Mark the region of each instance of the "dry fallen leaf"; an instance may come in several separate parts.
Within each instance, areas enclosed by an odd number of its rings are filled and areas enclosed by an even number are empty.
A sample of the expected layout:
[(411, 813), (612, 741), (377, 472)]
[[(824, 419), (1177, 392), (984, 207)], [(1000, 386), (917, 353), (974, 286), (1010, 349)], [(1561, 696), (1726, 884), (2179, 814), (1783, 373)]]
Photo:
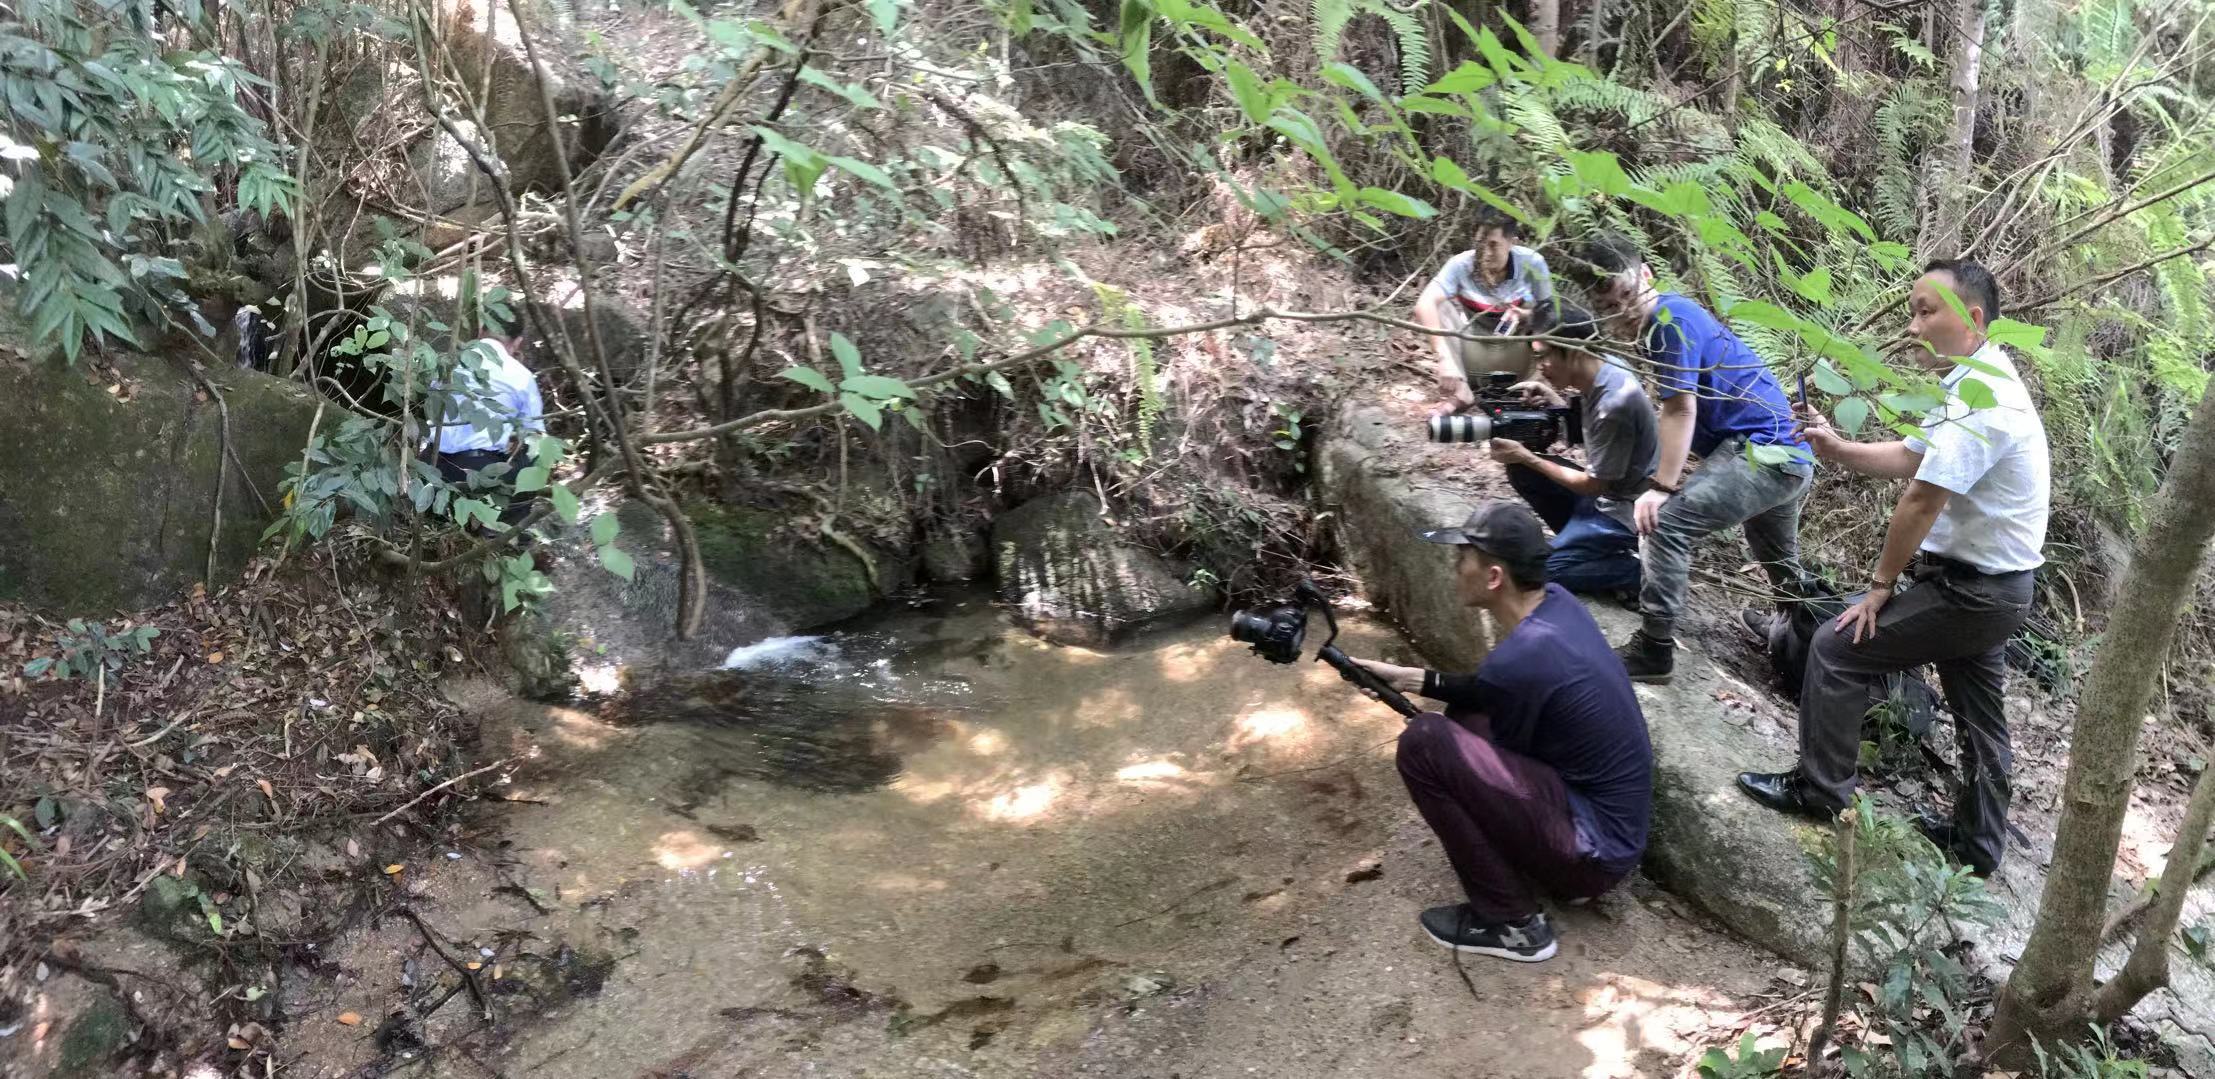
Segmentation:
[(208, 664), (219, 664), (223, 661), (224, 655), (221, 651), (216, 651), (208, 654), (206, 658)]
[(145, 792), (145, 796), (152, 805), (156, 814), (163, 814), (166, 810), (165, 797), (172, 792), (167, 788), (158, 786), (150, 788)]
[(465, 964), (466, 968), (471, 971), (475, 971), (481, 969), (483, 965), (481, 961), (471, 961)]
[(355, 839), (349, 838), (346, 842), (344, 847), (345, 853), (348, 858), (359, 858), (361, 854), (360, 846)]
[(404, 865), (396, 863), (388, 865), (384, 868), (385, 875), (399, 875), (404, 869)]
[(228, 1047), (233, 1050), (243, 1051), (251, 1049), (253, 1045), (245, 1039), (235, 1036), (228, 1038)]
[(361, 1016), (357, 1013), (349, 1011), (340, 1014), (337, 1018), (338, 1022), (343, 1025), (352, 1026), (358, 1025), (361, 1021)]
[(272, 784), (265, 778), (258, 778), (255, 782), (260, 791), (265, 795), (269, 802), (273, 813), (277, 811), (277, 801), (275, 797)]

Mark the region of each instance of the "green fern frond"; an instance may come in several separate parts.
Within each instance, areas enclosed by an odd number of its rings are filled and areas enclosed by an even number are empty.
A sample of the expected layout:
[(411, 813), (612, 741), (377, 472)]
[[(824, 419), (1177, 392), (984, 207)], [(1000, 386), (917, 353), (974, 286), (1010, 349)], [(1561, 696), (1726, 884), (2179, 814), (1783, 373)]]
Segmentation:
[(1360, 0), (1311, 0), (1311, 24), (1318, 56), (1326, 64), (1335, 58), (1346, 27), (1356, 13)]

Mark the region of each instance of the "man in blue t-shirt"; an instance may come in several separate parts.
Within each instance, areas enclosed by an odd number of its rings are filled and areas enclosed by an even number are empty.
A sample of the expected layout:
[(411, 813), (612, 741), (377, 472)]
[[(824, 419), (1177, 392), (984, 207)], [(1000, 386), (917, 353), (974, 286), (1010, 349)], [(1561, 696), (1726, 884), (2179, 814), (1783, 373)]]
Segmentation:
[[(1587, 283), (1592, 305), (1618, 336), (1634, 342), (1654, 374), (1660, 402), (1658, 459), (1649, 489), (1634, 505), (1634, 526), (1645, 542), (1640, 603), (1644, 624), (1617, 652), (1634, 682), (1667, 683), (1673, 671), (1674, 630), (1687, 596), (1692, 544), (1711, 534), (1742, 525), (1749, 549), (1784, 600), (1800, 594), (1805, 576), (1796, 547), (1801, 502), (1812, 483), (1812, 455), (1797, 434), (1788, 398), (1760, 358), (1709, 312), (1687, 297), (1655, 290), (1652, 271), (1634, 244), (1618, 234), (1603, 234), (1585, 243), (1574, 269)], [(1688, 480), (1684, 474), (1689, 455), (1702, 462)], [(1773, 457), (1783, 450), (1794, 451), (1790, 457), (1757, 461), (1756, 450)]]
[(1448, 711), (1418, 714), (1399, 738), (1397, 764), (1414, 804), (1438, 837), (1468, 900), (1424, 911), (1419, 924), (1433, 940), (1460, 951), (1534, 963), (1556, 954), (1556, 937), (1538, 903), (1538, 892), (1573, 901), (1596, 897), (1624, 879), (1640, 862), (1649, 830), (1653, 760), (1646, 725), (1631, 685), (1593, 619), (1578, 600), (1545, 577), (1550, 548), (1538, 518), (1520, 504), (1494, 500), (1479, 507), (1461, 528), (1422, 533), (1430, 541), (1456, 545), (1456, 587), (1464, 604), (1491, 614), (1501, 636), (1475, 674), (1455, 675), (1356, 659), (1395, 688), (1445, 702)]

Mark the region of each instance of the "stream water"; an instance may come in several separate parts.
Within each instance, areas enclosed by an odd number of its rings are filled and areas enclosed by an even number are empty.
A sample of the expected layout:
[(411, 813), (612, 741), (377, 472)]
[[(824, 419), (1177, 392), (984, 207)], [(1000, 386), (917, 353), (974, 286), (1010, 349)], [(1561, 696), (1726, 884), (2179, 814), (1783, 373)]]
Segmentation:
[[(513, 1076), (1033, 1073), (1037, 1058), (1077, 1047), (1105, 1010), (1166, 1003), (1309, 903), (1362, 882), (1366, 860), (1410, 811), (1394, 786), (1388, 745), (1401, 721), (1317, 664), (1271, 666), (1227, 639), (1219, 616), (1104, 651), (1045, 645), (1011, 626), (982, 595), (956, 592), (822, 636), (777, 639), (733, 650), (724, 668), (669, 679), (599, 705), (541, 708), (478, 692), (487, 750), (529, 760), (472, 853), (421, 870), (422, 910), (446, 932), (492, 953), (494, 1005), (508, 1014), (494, 1066)], [(346, 954), (365, 1016), (388, 1010), (405, 943), (367, 933)], [(1340, 643), (1353, 653), (1406, 652), (1388, 632), (1353, 616)], [(450, 1059), (432, 1069), (460, 1076), (477, 1069)]]

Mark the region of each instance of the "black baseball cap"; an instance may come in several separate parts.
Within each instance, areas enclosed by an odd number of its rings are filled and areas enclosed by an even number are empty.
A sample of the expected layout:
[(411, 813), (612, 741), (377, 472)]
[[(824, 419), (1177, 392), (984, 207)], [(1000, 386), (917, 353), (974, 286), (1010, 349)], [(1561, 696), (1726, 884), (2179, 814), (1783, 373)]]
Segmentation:
[(1551, 549), (1539, 519), (1524, 505), (1503, 500), (1491, 500), (1479, 505), (1459, 528), (1436, 529), (1420, 533), (1423, 539), (1436, 543), (1469, 546), (1505, 564), (1519, 583), (1544, 581), (1546, 565)]

